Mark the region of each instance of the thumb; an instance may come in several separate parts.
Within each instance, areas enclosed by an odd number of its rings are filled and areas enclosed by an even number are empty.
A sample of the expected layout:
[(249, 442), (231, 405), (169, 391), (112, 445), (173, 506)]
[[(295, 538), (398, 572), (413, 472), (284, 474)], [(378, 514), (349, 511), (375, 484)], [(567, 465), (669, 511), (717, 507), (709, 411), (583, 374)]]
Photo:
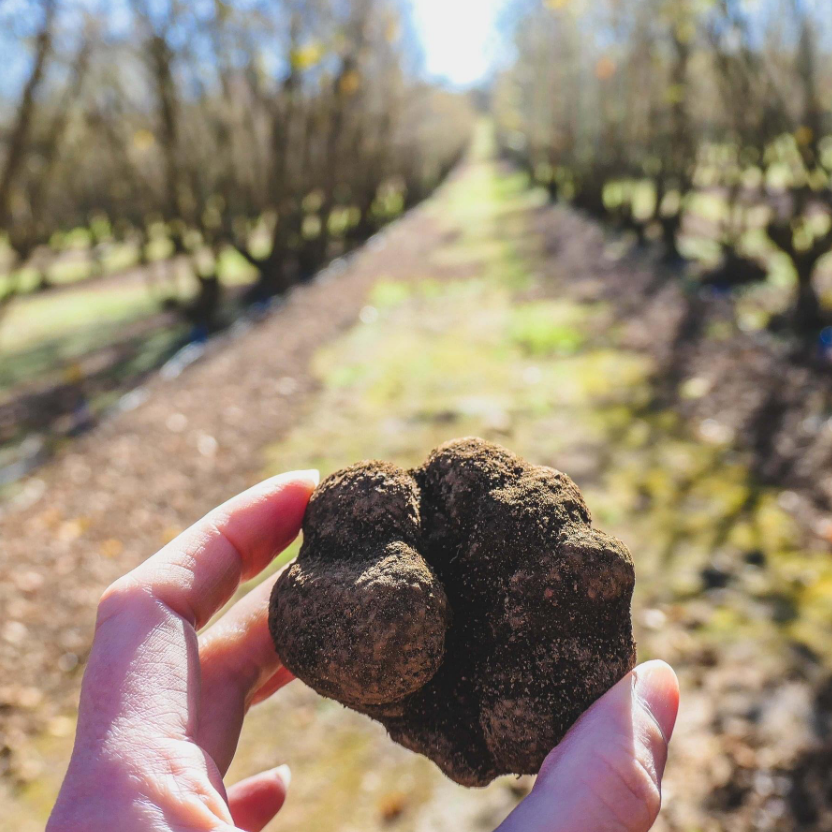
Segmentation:
[(674, 671), (664, 662), (654, 661), (640, 666), (599, 699), (578, 721), (544, 762), (533, 790), (496, 832), (647, 832), (656, 820), (661, 804), (661, 781), (667, 757), (667, 745), (674, 727), (679, 703), (679, 687)]
[(283, 765), (274, 769), (260, 773), (238, 783), (228, 789), (228, 802), (235, 827), (244, 832), (260, 832), (278, 812), (284, 803), (291, 778), (289, 766)]

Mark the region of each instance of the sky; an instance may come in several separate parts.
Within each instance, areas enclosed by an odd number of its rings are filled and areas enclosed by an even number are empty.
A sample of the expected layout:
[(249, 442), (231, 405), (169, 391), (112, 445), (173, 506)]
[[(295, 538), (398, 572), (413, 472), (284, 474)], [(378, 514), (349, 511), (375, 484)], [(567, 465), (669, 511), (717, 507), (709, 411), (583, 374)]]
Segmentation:
[(476, 83), (486, 75), (492, 64), (495, 30), (498, 13), (505, 0), (411, 0), (415, 25), (421, 38), (425, 57), (426, 70), (429, 76), (445, 79), (457, 86), (465, 87)]
[[(457, 87), (465, 88), (476, 84), (486, 76), (495, 59), (496, 45), (496, 26), (498, 15), (507, 0), (409, 0), (413, 10), (413, 19), (422, 44), (426, 74), (433, 79), (444, 80)], [(0, 93), (20, 78), (6, 67), (6, 73), (0, 73)], [(6, 49), (4, 35), (8, 35), (0, 30), (0, 54)]]

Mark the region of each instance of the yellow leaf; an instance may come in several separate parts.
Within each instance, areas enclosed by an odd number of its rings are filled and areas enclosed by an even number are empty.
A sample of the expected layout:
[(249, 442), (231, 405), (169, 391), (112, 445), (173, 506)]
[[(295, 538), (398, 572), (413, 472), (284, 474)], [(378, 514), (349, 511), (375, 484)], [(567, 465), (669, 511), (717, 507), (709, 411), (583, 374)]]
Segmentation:
[(572, 0), (544, 0), (544, 4), (547, 8), (551, 10), (558, 11), (565, 9), (569, 4)]
[(294, 70), (303, 71), (311, 68), (319, 63), (325, 55), (325, 50), (323, 46), (320, 42), (313, 42), (304, 46), (293, 49), (290, 55), (290, 61), (291, 65)]
[(361, 85), (361, 78), (359, 73), (355, 70), (350, 70), (341, 76), (339, 83), (339, 89), (340, 93), (346, 96), (352, 96), (358, 91)]
[(697, 29), (696, 24), (691, 20), (685, 20), (677, 24), (675, 30), (676, 37), (680, 43), (685, 44), (690, 43), (696, 35)]
[(140, 151), (148, 150), (155, 142), (155, 136), (150, 130), (141, 128), (133, 134), (133, 143), (135, 148)]

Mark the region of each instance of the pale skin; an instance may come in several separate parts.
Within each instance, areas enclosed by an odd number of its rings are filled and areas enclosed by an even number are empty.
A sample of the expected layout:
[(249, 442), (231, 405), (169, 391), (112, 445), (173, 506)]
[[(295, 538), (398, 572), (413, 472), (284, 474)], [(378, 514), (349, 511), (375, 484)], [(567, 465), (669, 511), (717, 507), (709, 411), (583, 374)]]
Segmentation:
[[(260, 832), (279, 811), (287, 796), (290, 770), (284, 765), (226, 788), (223, 779), (234, 756), (246, 711), (293, 680), (276, 656), (267, 625), (268, 598), (274, 579), (267, 580), (206, 629), (207, 622), (230, 600), (241, 583), (259, 574), (297, 536), (309, 497), (317, 481), (317, 472), (294, 472), (270, 479), (220, 506), (106, 591), (99, 605), (94, 642), (84, 678), (75, 748), (46, 832), (110, 832), (117, 821), (119, 832)], [(588, 710), (546, 760), (530, 794), (500, 826), (498, 832), (645, 832), (653, 825), (661, 804), (661, 782), (680, 697), (674, 672), (663, 662), (648, 662), (626, 677)]]

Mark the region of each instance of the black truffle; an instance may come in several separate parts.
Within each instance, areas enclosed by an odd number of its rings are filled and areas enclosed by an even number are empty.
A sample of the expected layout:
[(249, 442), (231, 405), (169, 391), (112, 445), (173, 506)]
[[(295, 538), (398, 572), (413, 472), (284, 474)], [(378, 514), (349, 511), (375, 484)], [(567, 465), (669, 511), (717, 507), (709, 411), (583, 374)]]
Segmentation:
[(583, 711), (633, 667), (636, 655), (629, 608), (635, 579), (632, 560), (623, 543), (591, 527), (591, 516), (576, 485), (562, 472), (529, 464), (499, 446), (477, 439), (462, 439), (437, 448), (422, 467), (409, 472), (383, 462), (362, 462), (326, 478), (313, 495), (304, 522), (304, 542), (298, 559), (278, 580), (271, 599), (270, 627), (279, 656), (288, 669), (314, 689), (382, 722), (395, 741), (430, 758), (453, 780), (467, 786), (484, 786), (499, 774), (536, 774), (543, 760)]

